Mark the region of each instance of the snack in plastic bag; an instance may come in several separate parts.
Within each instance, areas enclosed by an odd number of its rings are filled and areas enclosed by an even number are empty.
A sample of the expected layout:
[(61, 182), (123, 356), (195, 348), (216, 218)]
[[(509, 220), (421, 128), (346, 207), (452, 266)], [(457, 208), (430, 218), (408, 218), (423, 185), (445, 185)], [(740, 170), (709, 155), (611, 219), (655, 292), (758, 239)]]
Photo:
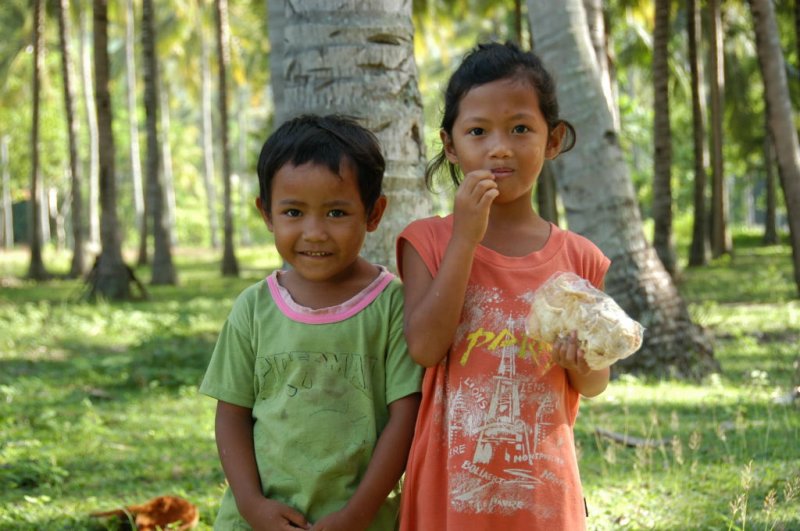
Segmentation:
[(642, 341), (643, 327), (636, 321), (630, 318), (611, 297), (594, 287), (586, 280), (571, 272), (558, 272), (553, 275), (536, 290), (526, 322), (527, 334), (552, 344), (560, 335), (576, 330), (578, 339), (588, 365), (595, 370), (607, 367), (620, 359), (628, 357), (639, 349)]

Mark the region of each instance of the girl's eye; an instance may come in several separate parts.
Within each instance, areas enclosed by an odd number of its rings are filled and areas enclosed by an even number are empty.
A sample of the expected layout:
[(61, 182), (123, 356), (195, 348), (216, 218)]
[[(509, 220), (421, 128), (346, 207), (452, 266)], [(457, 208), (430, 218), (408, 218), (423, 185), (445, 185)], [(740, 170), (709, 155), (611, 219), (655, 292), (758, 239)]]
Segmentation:
[(343, 217), (347, 214), (342, 210), (338, 209), (334, 209), (334, 210), (329, 211), (328, 216), (331, 217), (336, 218)]
[(283, 214), (288, 217), (300, 217), (302, 214), (300, 210), (296, 209), (286, 209)]
[(480, 136), (484, 134), (484, 129), (479, 127), (471, 128), (468, 132), (469, 135), (474, 136)]
[(531, 130), (527, 126), (523, 125), (518, 125), (513, 128), (513, 132), (519, 134), (525, 133)]

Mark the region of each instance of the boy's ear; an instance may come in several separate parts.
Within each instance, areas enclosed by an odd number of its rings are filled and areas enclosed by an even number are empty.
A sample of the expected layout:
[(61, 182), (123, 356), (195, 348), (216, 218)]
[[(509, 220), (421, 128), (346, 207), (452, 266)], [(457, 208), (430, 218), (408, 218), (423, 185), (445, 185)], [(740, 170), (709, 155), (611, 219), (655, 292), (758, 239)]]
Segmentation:
[(458, 158), (452, 141), (452, 137), (442, 128), (440, 131), (440, 138), (442, 142), (444, 153), (450, 163), (454, 164), (458, 164)]
[(272, 232), (273, 228), (271, 219), (271, 215), (263, 203), (260, 196), (255, 198), (255, 204), (262, 218), (267, 226), (269, 231)]
[(566, 133), (566, 126), (563, 122), (559, 122), (557, 126), (549, 133), (545, 154), (546, 159), (555, 159), (560, 154), (562, 143)]
[(367, 217), (367, 223), (366, 228), (368, 232), (372, 232), (376, 230), (385, 211), (388, 201), (387, 197), (385, 195), (381, 195), (376, 201)]

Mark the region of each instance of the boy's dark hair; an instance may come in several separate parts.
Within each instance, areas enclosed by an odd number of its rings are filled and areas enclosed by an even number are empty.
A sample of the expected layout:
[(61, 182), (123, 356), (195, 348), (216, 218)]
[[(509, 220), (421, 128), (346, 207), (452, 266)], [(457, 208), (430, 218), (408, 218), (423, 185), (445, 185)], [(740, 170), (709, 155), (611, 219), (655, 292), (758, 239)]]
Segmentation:
[[(575, 145), (576, 135), (573, 125), (559, 117), (559, 108), (557, 99), (555, 82), (544, 66), (540, 58), (531, 52), (522, 51), (517, 45), (511, 42), (502, 43), (490, 42), (478, 46), (466, 54), (461, 64), (451, 76), (444, 94), (444, 110), (440, 128), (451, 137), (454, 123), (459, 113), (459, 105), (464, 96), (475, 87), (503, 79), (519, 79), (529, 84), (537, 93), (540, 108), (550, 132), (561, 123), (565, 125), (568, 135), (560, 152), (567, 152)], [(443, 167), (447, 165), (451, 179), (456, 186), (460, 185), (461, 177), (459, 168), (448, 161), (443, 148), (428, 164), (425, 174), (426, 183), (431, 187), (433, 178)]]
[(347, 159), (354, 165), (357, 177), (359, 192), (367, 213), (371, 212), (375, 203), (382, 193), (382, 184), (385, 168), (385, 161), (378, 141), (374, 134), (356, 122), (354, 118), (340, 115), (300, 115), (285, 122), (268, 137), (260, 152), (257, 168), (261, 201), (268, 213), (271, 203), (271, 185), (275, 174), (287, 163), (298, 166), (308, 163), (323, 165), (339, 176), (342, 162)]

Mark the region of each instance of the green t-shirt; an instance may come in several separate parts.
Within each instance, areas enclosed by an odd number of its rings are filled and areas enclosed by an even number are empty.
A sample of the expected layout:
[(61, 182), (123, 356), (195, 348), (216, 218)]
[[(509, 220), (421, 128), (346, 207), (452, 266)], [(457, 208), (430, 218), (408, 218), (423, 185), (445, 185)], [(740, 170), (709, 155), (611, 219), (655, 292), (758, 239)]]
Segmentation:
[[(295, 508), (313, 522), (343, 507), (355, 491), (365, 472), (377, 440), (388, 420), (388, 403), (420, 391), (421, 369), (409, 357), (403, 334), (403, 297), (401, 283), (386, 272), (362, 296), (357, 307), (323, 315), (308, 315), (298, 312), (281, 297), (275, 275), (248, 288), (238, 297), (222, 330), (200, 389), (201, 393), (232, 404), (252, 409), (255, 452), (264, 495)], [(215, 529), (250, 529), (237, 510), (229, 488), (223, 497)], [(397, 497), (390, 496), (379, 511), (369, 530), (393, 530), (397, 519)]]

